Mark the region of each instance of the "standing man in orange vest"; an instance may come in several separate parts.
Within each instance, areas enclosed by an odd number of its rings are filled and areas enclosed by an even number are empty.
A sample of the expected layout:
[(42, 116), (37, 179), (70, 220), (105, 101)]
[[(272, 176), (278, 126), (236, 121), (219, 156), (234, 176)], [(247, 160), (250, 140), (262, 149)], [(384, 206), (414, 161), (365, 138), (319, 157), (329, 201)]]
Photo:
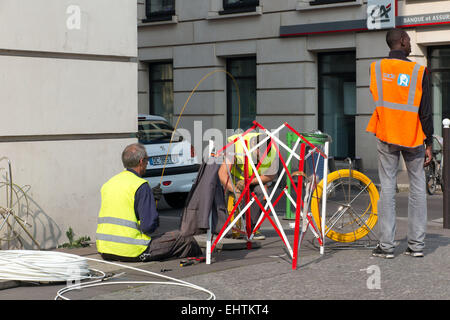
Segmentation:
[(430, 82), (426, 68), (406, 58), (411, 52), (410, 36), (402, 29), (391, 29), (386, 36), (386, 41), (390, 49), (389, 57), (372, 63), (370, 69), (370, 91), (374, 100), (376, 109), (373, 113), (366, 130), (375, 134), (378, 139), (377, 143), (378, 157), (378, 169), (381, 186), (381, 194), (378, 206), (380, 235), (379, 244), (373, 251), (373, 256), (388, 258), (394, 258), (396, 222), (395, 201), (397, 171), (401, 153), (405, 162), (409, 178), (410, 186), (408, 204), (408, 232), (407, 237), (408, 245), (405, 254), (415, 257), (423, 257), (424, 240), (426, 231), (427, 216), (426, 185), (424, 169), (432, 160), (432, 138), (433, 132), (432, 111), (430, 91)]

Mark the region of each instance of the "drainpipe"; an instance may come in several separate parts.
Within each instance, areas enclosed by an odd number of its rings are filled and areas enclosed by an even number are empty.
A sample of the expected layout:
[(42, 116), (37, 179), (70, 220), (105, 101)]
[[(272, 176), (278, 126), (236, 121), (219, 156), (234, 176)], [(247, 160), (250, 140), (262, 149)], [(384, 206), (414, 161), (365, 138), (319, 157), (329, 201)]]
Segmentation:
[(443, 120), (443, 171), (442, 175), (444, 185), (443, 196), (443, 228), (450, 229), (450, 119), (447, 118)]

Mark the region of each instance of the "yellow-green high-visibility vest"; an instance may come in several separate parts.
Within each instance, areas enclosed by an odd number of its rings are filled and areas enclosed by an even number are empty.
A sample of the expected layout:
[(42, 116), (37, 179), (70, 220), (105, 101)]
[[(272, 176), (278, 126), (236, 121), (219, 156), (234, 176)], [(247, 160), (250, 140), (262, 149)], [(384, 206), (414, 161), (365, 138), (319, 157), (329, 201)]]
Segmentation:
[(144, 179), (139, 177), (132, 172), (125, 170), (113, 177), (104, 184), (101, 189), (101, 207), (98, 218), (98, 225), (96, 235), (96, 243), (98, 252), (111, 254), (126, 257), (137, 257), (147, 248), (151, 240), (151, 238), (140, 231), (139, 224), (134, 210), (135, 194), (137, 189), (143, 184), (148, 182)]
[[(235, 160), (231, 170), (232, 175), (236, 178), (240, 180), (244, 179), (245, 153), (240, 138), (234, 143), (235, 149)], [(263, 174), (271, 165), (276, 155), (276, 148), (272, 145), (270, 150), (267, 152), (266, 156), (263, 160), (258, 170), (259, 175)], [(246, 134), (243, 138), (247, 143), (247, 149), (249, 150), (258, 143), (256, 141), (261, 133), (250, 132)], [(253, 171), (252, 167), (249, 162), (248, 167), (248, 178), (252, 177)], [(262, 151), (259, 156), (254, 163), (255, 167), (257, 167), (258, 162), (262, 159), (263, 155)], [(240, 135), (239, 133), (228, 138), (228, 142), (232, 141)]]

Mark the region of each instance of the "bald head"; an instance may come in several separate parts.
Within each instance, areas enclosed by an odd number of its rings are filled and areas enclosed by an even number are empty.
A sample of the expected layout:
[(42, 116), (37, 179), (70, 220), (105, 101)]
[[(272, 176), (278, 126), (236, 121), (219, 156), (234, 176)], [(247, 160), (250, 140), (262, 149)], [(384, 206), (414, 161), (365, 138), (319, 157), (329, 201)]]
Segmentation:
[(394, 29), (396, 28), (389, 30), (386, 35), (386, 42), (390, 49), (393, 50), (401, 50), (405, 52), (406, 56), (408, 56), (409, 55), (411, 51), (410, 38), (404, 29)]
[(141, 160), (147, 157), (147, 154), (145, 148), (142, 144), (136, 143), (128, 145), (123, 151), (122, 154), (122, 162), (125, 168), (129, 169), (134, 168), (138, 166)]

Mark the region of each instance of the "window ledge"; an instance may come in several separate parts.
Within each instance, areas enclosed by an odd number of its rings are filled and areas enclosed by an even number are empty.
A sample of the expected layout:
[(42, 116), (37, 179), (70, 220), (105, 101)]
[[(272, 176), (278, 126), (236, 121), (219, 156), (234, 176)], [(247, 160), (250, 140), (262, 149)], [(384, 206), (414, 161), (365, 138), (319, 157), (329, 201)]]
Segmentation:
[(156, 21), (149, 21), (143, 22), (146, 20), (144, 20), (140, 23), (138, 23), (138, 27), (152, 26), (170, 24), (174, 24), (178, 23), (178, 16), (176, 15), (174, 15), (170, 18), (172, 19)]
[(254, 11), (247, 12), (233, 13), (219, 14), (219, 12), (215, 11), (209, 11), (208, 14), (207, 20), (215, 20), (240, 17), (255, 16), (263, 15), (262, 14), (262, 6), (256, 6)]
[(305, 11), (318, 9), (331, 8), (341, 7), (356, 6), (360, 6), (363, 4), (363, 0), (358, 0), (354, 2), (346, 2), (330, 4), (316, 5), (310, 5), (309, 2), (301, 1), (297, 1), (296, 11)]

